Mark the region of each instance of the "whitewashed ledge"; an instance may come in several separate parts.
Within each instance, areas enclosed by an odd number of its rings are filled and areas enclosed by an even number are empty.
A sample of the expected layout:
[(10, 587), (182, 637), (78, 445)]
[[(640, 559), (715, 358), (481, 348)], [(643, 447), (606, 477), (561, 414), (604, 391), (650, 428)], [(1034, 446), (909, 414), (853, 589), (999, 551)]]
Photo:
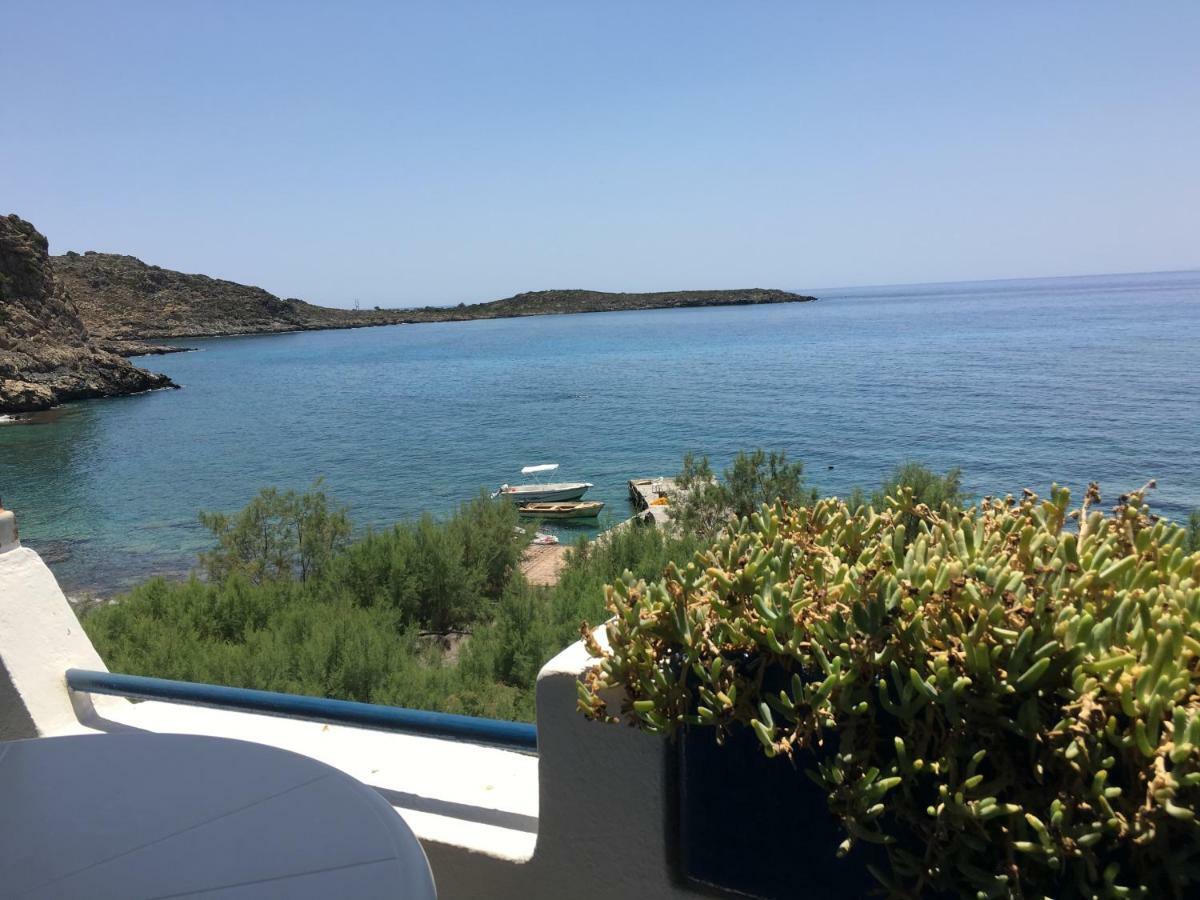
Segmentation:
[(37, 554), (20, 545), (11, 512), (0, 513), (0, 740), (133, 729), (163, 733), (198, 734), (241, 739), (294, 751), (330, 764), (378, 790), (403, 817), (421, 841), (432, 866), (440, 898), (679, 897), (696, 895), (673, 875), (669, 829), (673, 802), (664, 741), (630, 729), (587, 722), (576, 711), (576, 681), (589, 661), (581, 644), (571, 645), (541, 669), (537, 686), (538, 755), (449, 740), (154, 701), (135, 703), (123, 698), (71, 692), (64, 677), (68, 668), (106, 671), (51, 573)]

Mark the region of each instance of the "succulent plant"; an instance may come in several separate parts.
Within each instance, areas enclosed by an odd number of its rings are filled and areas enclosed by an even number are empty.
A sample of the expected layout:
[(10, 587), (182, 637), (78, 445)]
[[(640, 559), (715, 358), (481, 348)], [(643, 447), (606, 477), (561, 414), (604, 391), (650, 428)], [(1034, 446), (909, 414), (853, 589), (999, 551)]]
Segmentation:
[(711, 726), (718, 741), (733, 728), (752, 728), (769, 757), (806, 749), (816, 755), (815, 779), (847, 834), (842, 853), (861, 841), (886, 844), (891, 870), (874, 872), (892, 897), (1193, 897), (1200, 881), (1200, 552), (1185, 552), (1185, 530), (1149, 514), (1142, 488), (1103, 514), (1094, 484), (1074, 511), (1066, 488), (1053, 487), (1049, 497), (986, 498), (976, 506), (928, 509), (903, 490), (879, 511), (830, 498), (802, 507), (770, 506), (728, 528), (707, 551), (653, 583), (621, 581), (608, 588), (607, 649), (583, 632), (598, 663), (580, 684), (580, 707), (589, 717), (630, 720), (650, 732), (670, 734), (682, 727)]

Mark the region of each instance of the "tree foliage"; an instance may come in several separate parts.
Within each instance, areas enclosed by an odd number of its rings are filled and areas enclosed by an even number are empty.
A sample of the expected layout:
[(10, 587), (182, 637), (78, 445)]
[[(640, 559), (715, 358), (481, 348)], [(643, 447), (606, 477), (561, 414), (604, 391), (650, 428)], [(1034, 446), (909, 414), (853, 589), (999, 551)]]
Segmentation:
[(871, 502), (875, 509), (881, 511), (887, 508), (887, 497), (899, 497), (905, 490), (910, 491), (915, 504), (924, 505), (935, 511), (940, 509), (945, 502), (957, 506), (965, 505), (971, 499), (962, 489), (961, 469), (953, 468), (941, 475), (918, 462), (909, 461), (896, 468), (882, 486), (872, 494)]
[[(869, 500), (862, 488), (856, 488), (846, 502), (850, 509), (856, 510), (869, 503), (876, 511), (887, 509), (887, 498), (897, 496), (906, 491), (910, 493), (916, 506), (924, 506), (936, 511), (947, 503), (956, 506), (966, 505), (971, 499), (962, 489), (961, 469), (953, 468), (941, 474), (916, 461), (908, 461), (895, 468), (881, 486), (870, 495)], [(902, 513), (901, 521), (910, 540), (917, 534), (920, 519), (912, 513)]]
[(264, 489), (241, 511), (231, 516), (221, 513), (200, 513), (200, 522), (217, 538), (217, 547), (201, 555), (200, 564), (210, 580), (220, 581), (236, 573), (256, 584), (275, 580), (297, 578), (302, 582), (317, 575), (349, 538), (351, 527), (345, 507), (332, 507), (318, 482), (313, 490), (300, 494), (292, 490), (281, 492), (274, 488)]
[(763, 504), (780, 502), (795, 505), (815, 501), (816, 491), (806, 486), (801, 461), (789, 462), (785, 451), (756, 450), (739, 452), (721, 478), (717, 479), (707, 457), (697, 457), (690, 452), (684, 456), (681, 472), (675, 477), (680, 494), (673, 515), (674, 521), (686, 532), (704, 535), (712, 535), (731, 520), (749, 515)]
[(555, 588), (531, 587), (520, 575), (517, 563), (530, 536), (520, 525), (513, 505), (480, 495), (441, 521), (428, 516), (346, 543), (349, 526), (345, 511), (331, 503), (318, 487), (304, 495), (264, 490), (235, 515), (204, 514), (218, 541), (202, 558), (201, 575), (182, 583), (156, 578), (89, 614), (83, 624), (111, 669), (130, 673), (494, 717), (532, 719), (535, 675), (549, 658), (577, 638), (580, 620), (596, 617), (603, 608), (603, 585), (629, 570), (645, 577), (656, 577), (671, 558), (692, 552), (689, 544), (651, 529), (620, 529), (603, 540), (573, 548), (560, 582)]

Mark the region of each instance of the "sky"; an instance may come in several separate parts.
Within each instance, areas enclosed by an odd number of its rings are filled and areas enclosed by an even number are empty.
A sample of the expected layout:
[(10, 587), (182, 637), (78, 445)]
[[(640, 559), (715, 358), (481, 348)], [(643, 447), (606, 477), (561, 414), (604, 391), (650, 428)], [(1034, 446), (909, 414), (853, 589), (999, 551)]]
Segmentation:
[(856, 285), (1200, 268), (1200, 2), (847, 3), (586, 2), (185, 2), (0, 2), (0, 213), (17, 212), (48, 236), (52, 250), (124, 252), (168, 268), (229, 278), (326, 305), (401, 306), (483, 301), (537, 289), (649, 290)]

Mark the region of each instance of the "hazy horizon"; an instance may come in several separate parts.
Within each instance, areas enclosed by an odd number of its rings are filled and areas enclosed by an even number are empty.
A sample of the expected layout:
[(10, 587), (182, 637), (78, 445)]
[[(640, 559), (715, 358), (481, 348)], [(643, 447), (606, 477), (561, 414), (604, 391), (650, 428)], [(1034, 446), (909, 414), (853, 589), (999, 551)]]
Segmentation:
[(338, 10), (314, 3), (261, 3), (249, 8), (197, 3), (77, 3), (7, 9), (7, 66), (22, 77), (0, 120), (0, 203), (46, 233), (53, 253), (93, 250), (131, 255), (164, 268), (211, 275), (327, 306), (401, 307), (479, 302), (547, 288), (650, 291), (834, 284), (859, 287), (1195, 270), (1200, 226), (1200, 53), (1200, 5), (1177, 1), (1136, 8), (1114, 2), (1028, 7), (965, 6), (804, 8), (780, 2), (741, 7), (456, 3), (368, 4)]
[[(850, 284), (820, 287), (764, 284), (748, 284), (725, 288), (686, 285), (673, 288), (658, 288), (644, 291), (636, 287), (620, 287), (608, 289), (604, 293), (640, 293), (727, 289), (776, 289), (820, 297), (820, 293), (863, 291), (879, 289), (933, 287), (960, 284), (983, 284), (1016, 281), (1040, 281), (1060, 279), (1113, 278), (1177, 274), (1200, 272), (1200, 265), (1182, 268), (1141, 271), (1103, 272), (1022, 275), (992, 278)], [(360, 304), (364, 310), (378, 305), (383, 309), (398, 309), (419, 308), (423, 306), (452, 307), (463, 301), (468, 305), (506, 299), (514, 294), (461, 301), (449, 301), (440, 303), (376, 304)], [(535, 287), (515, 292), (518, 294), (557, 290), (601, 290), (584, 286)], [(303, 296), (283, 295), (271, 290), (268, 285), (238, 282), (246, 286), (262, 288), (284, 299), (296, 299), (314, 302)], [(352, 300), (345, 304), (318, 304), (338, 308), (354, 309)], [(207, 272), (186, 272), (181, 274), (219, 277)], [(51, 255), (62, 255), (71, 251), (54, 249), (51, 241)], [(152, 261), (141, 259), (148, 265), (158, 265)], [(73, 251), (82, 254), (90, 251)], [(109, 253), (117, 251), (95, 251)], [(132, 256), (136, 254), (118, 254)]]

